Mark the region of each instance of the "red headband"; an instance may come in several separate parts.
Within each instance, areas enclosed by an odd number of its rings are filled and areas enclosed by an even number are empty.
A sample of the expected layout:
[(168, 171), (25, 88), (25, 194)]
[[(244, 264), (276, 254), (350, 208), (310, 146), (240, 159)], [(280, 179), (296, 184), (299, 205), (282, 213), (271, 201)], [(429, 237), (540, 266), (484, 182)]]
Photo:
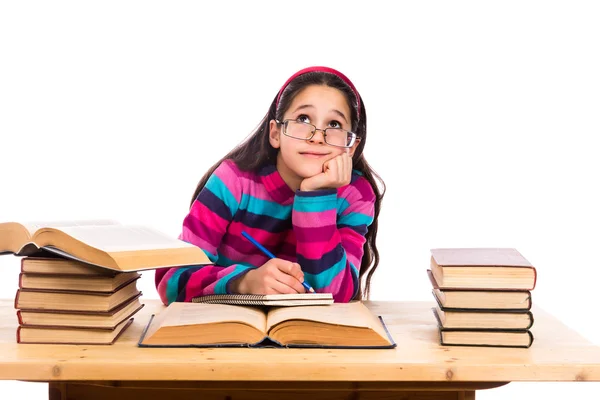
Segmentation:
[(281, 88), (278, 94), (277, 98), (276, 107), (278, 107), (281, 96), (286, 87), (290, 84), (289, 83), (299, 76), (306, 73), (313, 72), (324, 72), (334, 74), (340, 78), (351, 88), (354, 93), (357, 100), (357, 117), (360, 117), (360, 97), (357, 90), (353, 84), (345, 75), (338, 71), (334, 69), (328, 67), (320, 66), (313, 66), (301, 70), (297, 72), (289, 78)]

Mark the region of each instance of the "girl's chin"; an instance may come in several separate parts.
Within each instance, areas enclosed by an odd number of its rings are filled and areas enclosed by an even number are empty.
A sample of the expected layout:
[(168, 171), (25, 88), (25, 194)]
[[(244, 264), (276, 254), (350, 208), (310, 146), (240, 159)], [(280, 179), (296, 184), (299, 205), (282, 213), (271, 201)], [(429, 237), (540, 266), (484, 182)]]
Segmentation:
[(300, 168), (297, 169), (297, 175), (304, 179), (312, 177), (321, 173), (322, 173), (322, 167), (320, 166), (316, 166), (314, 167), (305, 165)]

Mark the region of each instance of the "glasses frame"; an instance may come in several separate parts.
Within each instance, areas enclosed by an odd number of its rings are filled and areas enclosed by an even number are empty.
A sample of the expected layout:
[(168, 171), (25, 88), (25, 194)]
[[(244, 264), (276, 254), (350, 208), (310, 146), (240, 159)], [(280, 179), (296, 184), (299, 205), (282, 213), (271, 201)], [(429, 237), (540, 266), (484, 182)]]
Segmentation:
[[(318, 129), (315, 125), (308, 123), (298, 121), (294, 119), (286, 119), (282, 121), (275, 119), (277, 124), (283, 124), (283, 134), (291, 138), (299, 140), (303, 140), (307, 141), (312, 139), (316, 133), (317, 130), (322, 132), (325, 143), (331, 146), (343, 148), (351, 148), (355, 144), (357, 140), (361, 140), (360, 136), (353, 132), (339, 128), (332, 128)], [(330, 129), (340, 130), (352, 135), (352, 139), (350, 145), (338, 145), (327, 142), (327, 130)], [(288, 122), (292, 122), (306, 125), (312, 127), (312, 131), (311, 135), (304, 139), (293, 136), (286, 133), (288, 124)]]

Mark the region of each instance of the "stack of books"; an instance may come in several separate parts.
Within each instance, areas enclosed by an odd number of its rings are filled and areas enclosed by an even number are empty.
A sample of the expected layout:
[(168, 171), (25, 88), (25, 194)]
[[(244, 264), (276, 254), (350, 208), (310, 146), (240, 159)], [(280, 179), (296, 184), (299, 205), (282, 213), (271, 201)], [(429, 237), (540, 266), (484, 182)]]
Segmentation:
[(141, 275), (137, 272), (118, 272), (59, 257), (23, 257), (21, 261), (21, 272), (19, 276), (19, 286), (15, 298), (15, 304), (19, 325), (17, 329), (17, 343), (85, 344), (112, 344), (133, 321), (133, 317), (143, 306), (140, 301), (141, 294), (136, 285)]
[(427, 271), (432, 285), (432, 291), (436, 304), (433, 308), (434, 315), (437, 321), (441, 345), (505, 347), (518, 347), (527, 348), (532, 345), (534, 338), (530, 330), (534, 322), (534, 317), (531, 311), (532, 303), (531, 292), (536, 286), (537, 271), (519, 251), (513, 248), (447, 248), (431, 250), (430, 270)]
[(87, 220), (38, 223), (24, 223), (10, 222), (0, 223), (0, 252), (22, 256), (18, 289), (15, 298), (15, 305), (19, 324), (16, 334), (18, 343), (87, 344), (112, 344), (133, 323), (133, 317), (142, 307), (140, 300), (142, 294), (137, 287), (140, 271), (173, 266), (200, 266), (212, 263), (205, 253), (198, 247), (144, 226), (127, 226), (111, 220)]

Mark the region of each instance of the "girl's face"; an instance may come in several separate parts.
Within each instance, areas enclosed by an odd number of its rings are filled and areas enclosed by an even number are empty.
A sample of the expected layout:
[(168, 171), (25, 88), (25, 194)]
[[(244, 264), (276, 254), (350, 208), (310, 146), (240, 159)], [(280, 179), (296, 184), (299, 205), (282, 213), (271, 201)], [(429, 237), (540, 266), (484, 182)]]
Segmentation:
[[(323, 172), (323, 166), (325, 162), (345, 152), (352, 156), (359, 142), (357, 139), (352, 148), (346, 148), (333, 146), (326, 143), (322, 131), (318, 129), (310, 140), (297, 139), (283, 134), (284, 124), (277, 124), (275, 120), (270, 120), (270, 142), (273, 147), (279, 149), (277, 160), (277, 169), (286, 183), (294, 190), (298, 189), (303, 179), (311, 177)], [(349, 106), (343, 93), (337, 89), (322, 85), (309, 85), (298, 93), (283, 116), (283, 120), (288, 119), (313, 124), (317, 129), (338, 128), (351, 131), (351, 115)]]

